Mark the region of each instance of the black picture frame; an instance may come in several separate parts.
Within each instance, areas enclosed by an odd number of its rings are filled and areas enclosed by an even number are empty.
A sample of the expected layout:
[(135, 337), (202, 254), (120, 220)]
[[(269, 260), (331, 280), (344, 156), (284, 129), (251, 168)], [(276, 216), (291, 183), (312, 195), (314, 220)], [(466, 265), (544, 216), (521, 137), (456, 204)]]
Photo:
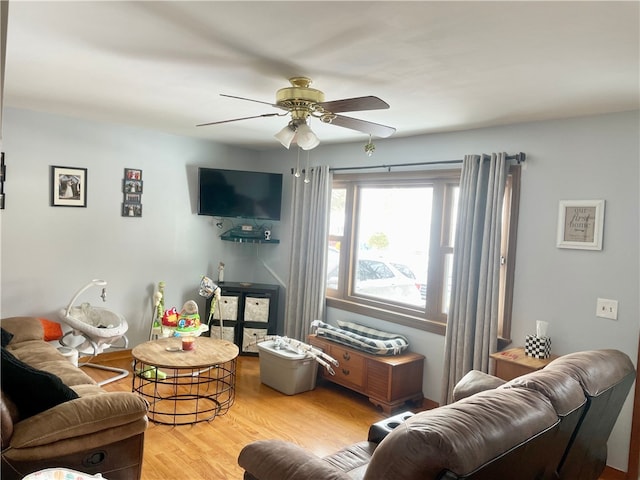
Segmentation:
[(142, 205), (139, 203), (122, 203), (122, 217), (142, 217)]
[(128, 204), (140, 204), (141, 200), (142, 194), (138, 193), (125, 193), (124, 196), (124, 202)]
[(143, 193), (143, 181), (139, 180), (127, 179), (125, 178), (123, 182), (123, 193)]
[(50, 173), (51, 189), (50, 206), (79, 207), (86, 208), (87, 204), (87, 186), (88, 172), (87, 168), (58, 166), (50, 166)]
[(126, 168), (124, 170), (124, 176), (125, 180), (131, 180), (135, 181), (138, 180), (142, 180), (142, 170), (138, 169)]

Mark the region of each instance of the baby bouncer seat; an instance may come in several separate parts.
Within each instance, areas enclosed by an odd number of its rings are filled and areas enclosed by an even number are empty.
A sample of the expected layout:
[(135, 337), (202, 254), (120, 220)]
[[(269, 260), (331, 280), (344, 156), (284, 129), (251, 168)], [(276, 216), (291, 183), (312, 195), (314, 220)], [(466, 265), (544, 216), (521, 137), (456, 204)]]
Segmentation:
[[(72, 305), (84, 291), (93, 286), (102, 286), (102, 299), (106, 302), (106, 289), (107, 281), (95, 279), (76, 292), (66, 308), (60, 310), (59, 315), (61, 320), (72, 328), (59, 341), (62, 346), (71, 346), (66, 343), (66, 338), (70, 335), (84, 337), (84, 342), (75, 347), (80, 353), (94, 357), (102, 353), (106, 349), (119, 341), (123, 342), (122, 348), (127, 348), (128, 342), (126, 335), (128, 328), (127, 321), (123, 316), (105, 308), (93, 306), (88, 303), (83, 303), (78, 306)], [(128, 370), (86, 362), (78, 365), (115, 372), (118, 374), (97, 383), (103, 385), (124, 378), (129, 374)]]

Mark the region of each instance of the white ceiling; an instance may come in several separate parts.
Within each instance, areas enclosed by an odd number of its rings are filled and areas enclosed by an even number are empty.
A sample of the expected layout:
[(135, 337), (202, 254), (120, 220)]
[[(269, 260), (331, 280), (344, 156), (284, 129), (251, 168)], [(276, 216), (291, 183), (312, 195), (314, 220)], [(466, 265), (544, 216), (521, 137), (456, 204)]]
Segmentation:
[[(260, 118), (207, 127), (194, 127), (200, 123), (281, 111), (266, 104), (221, 97), (221, 93), (274, 103), (276, 90), (287, 86), (289, 76), (309, 76), (328, 101), (374, 94), (390, 104), (389, 110), (346, 113), (354, 117), (396, 127), (396, 137), (529, 121), (638, 109), (639, 102), (639, 2), (616, 2), (429, 2), (257, 1), (72, 2), (10, 0), (9, 6), (4, 105), (140, 126), (177, 134), (206, 138), (225, 143), (260, 148), (282, 148), (272, 136), (288, 122), (285, 118)], [(311, 125), (323, 143), (367, 140), (366, 134), (313, 121)]]

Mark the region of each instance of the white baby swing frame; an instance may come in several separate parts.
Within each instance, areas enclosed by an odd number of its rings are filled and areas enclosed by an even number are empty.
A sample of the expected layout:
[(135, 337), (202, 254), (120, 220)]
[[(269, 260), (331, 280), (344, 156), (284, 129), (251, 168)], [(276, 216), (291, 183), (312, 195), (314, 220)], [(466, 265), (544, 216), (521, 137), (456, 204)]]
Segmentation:
[[(94, 286), (103, 286), (101, 297), (106, 301), (106, 294), (105, 287), (108, 282), (98, 279), (94, 279), (77, 291), (65, 309), (61, 309), (59, 313), (61, 320), (70, 326), (72, 330), (64, 334), (59, 343), (64, 346), (75, 348), (85, 354), (83, 346), (90, 346), (92, 351), (89, 355), (93, 358), (102, 353), (104, 349), (109, 348), (118, 341), (123, 340), (124, 344), (121, 348), (128, 348), (128, 340), (125, 334), (128, 329), (128, 325), (125, 318), (115, 312), (99, 307), (95, 307), (85, 303), (79, 306), (73, 306), (78, 297), (85, 291)], [(128, 376), (129, 370), (87, 362), (78, 365), (114, 372), (118, 374), (96, 383), (101, 386), (119, 380)], [(85, 337), (85, 342), (77, 348), (67, 344), (65, 339), (70, 335)], [(115, 321), (106, 325), (89, 323), (93, 320), (107, 318)]]

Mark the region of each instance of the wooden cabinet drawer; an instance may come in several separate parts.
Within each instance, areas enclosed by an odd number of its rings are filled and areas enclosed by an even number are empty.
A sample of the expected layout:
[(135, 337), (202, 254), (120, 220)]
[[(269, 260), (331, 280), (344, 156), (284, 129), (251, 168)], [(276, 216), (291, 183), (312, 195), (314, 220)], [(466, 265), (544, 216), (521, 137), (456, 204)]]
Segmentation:
[(339, 346), (331, 345), (329, 351), (331, 356), (339, 362), (339, 367), (335, 368), (335, 372), (334, 381), (341, 383), (348, 383), (358, 387), (363, 387), (365, 382), (365, 362), (364, 358), (351, 350), (348, 350)]

